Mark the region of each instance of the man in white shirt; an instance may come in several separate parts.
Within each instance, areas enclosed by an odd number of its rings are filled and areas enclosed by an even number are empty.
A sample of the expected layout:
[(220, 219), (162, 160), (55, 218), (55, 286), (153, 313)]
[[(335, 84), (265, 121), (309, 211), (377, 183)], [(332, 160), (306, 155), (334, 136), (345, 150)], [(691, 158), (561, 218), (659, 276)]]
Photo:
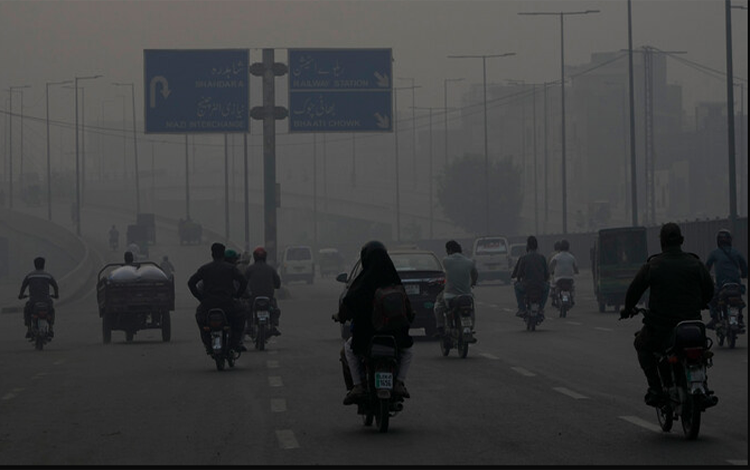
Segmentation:
[(574, 305), (574, 275), (579, 273), (575, 257), (569, 251), (569, 243), (566, 239), (560, 240), (560, 251), (550, 260), (550, 272), (553, 277), (554, 283), (554, 288), (552, 298), (553, 305), (557, 307), (557, 295), (559, 291), (559, 281), (564, 280), (569, 281), (570, 286), (571, 300)]
[[(476, 268), (474, 260), (468, 258), (462, 254), (462, 249), (459, 243), (454, 240), (451, 240), (446, 243), (446, 248), (447, 256), (443, 260), (443, 266), (446, 272), (446, 277), (445, 288), (436, 298), (434, 306), (434, 312), (436, 320), (437, 330), (437, 336), (442, 337), (445, 333), (445, 313), (448, 307), (449, 300), (457, 296), (465, 294), (472, 295), (471, 288), (476, 284), (478, 277), (478, 272)], [(475, 324), (474, 312), (472, 310), (472, 323)]]

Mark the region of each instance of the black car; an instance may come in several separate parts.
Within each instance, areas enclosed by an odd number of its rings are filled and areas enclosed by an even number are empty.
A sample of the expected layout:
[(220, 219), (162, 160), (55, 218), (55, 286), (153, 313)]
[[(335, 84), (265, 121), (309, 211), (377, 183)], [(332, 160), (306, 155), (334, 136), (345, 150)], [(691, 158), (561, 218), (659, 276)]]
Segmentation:
[[(422, 250), (394, 250), (388, 252), (399, 275), (415, 312), (415, 318), (410, 329), (424, 329), (424, 335), (430, 338), (436, 333), (436, 324), (433, 311), (435, 299), (445, 286), (445, 273), (440, 260), (432, 251)], [(360, 260), (358, 260), (349, 274), (341, 273), (337, 276), (336, 281), (347, 283), (339, 298), (339, 304), (347, 291), (351, 283), (361, 270)], [(350, 335), (348, 322), (341, 326), (341, 337), (346, 340)]]

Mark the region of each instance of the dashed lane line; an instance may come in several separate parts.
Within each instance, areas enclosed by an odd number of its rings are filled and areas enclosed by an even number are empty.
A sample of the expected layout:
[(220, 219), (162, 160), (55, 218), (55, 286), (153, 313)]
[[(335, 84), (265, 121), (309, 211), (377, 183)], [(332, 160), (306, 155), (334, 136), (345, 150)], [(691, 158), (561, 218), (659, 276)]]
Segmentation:
[(586, 399), (589, 398), (569, 389), (562, 387), (554, 387), (553, 390), (568, 396), (575, 399)]
[(594, 327), (594, 329), (601, 331), (607, 331), (609, 332), (614, 331), (613, 329), (604, 327)]
[(65, 359), (60, 359), (58, 360), (54, 362), (53, 361), (53, 365), (60, 365), (64, 363), (65, 361)]
[(646, 429), (656, 432), (662, 432), (660, 427), (652, 423), (635, 416), (619, 416), (619, 418)]
[(278, 351), (276, 350), (268, 350), (267, 353), (271, 355), (274, 355), (278, 353)]
[(727, 461), (730, 465), (743, 466), (748, 466), (748, 460), (727, 460)]
[(497, 360), (499, 359), (498, 357), (488, 353), (480, 353), (479, 355), (486, 358), (493, 360)]
[(5, 401), (5, 400), (9, 400), (16, 397), (18, 393), (19, 393), (25, 390), (24, 388), (15, 388), (11, 390), (11, 392), (6, 393), (1, 399)]
[(293, 431), (289, 430), (276, 430), (276, 435), (279, 442), (279, 446), (283, 449), (288, 449), (299, 448), (299, 445), (294, 435)]
[(532, 377), (537, 375), (523, 368), (519, 367), (513, 367), (510, 369), (512, 369), (522, 375), (528, 377)]
[(266, 361), (266, 364), (269, 369), (278, 368), (279, 368), (279, 362), (274, 360), (270, 360)]
[(579, 325), (579, 326), (583, 324), (579, 322), (570, 321), (566, 321), (567, 324), (574, 325)]
[(286, 412), (287, 410), (286, 400), (282, 398), (278, 398), (274, 399), (271, 399), (271, 411), (274, 412)]
[(279, 376), (270, 376), (268, 377), (269, 385), (272, 387), (282, 387), (283, 385), (282, 378)]

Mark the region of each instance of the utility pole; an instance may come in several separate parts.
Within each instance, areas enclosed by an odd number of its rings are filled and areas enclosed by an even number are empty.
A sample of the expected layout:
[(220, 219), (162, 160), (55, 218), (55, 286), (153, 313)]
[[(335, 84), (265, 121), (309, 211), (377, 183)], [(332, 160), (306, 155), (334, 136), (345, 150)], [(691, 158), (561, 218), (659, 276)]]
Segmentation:
[(9, 208), (12, 209), (13, 207), (13, 197), (14, 193), (13, 188), (13, 154), (12, 137), (13, 109), (12, 105), (13, 91), (17, 89), (30, 88), (30, 85), (24, 85), (20, 86), (13, 86), (9, 87), (10, 108), (9, 121), (9, 146), (10, 150), (9, 169)]
[(430, 107), (417, 107), (414, 109), (429, 110), (429, 146), (428, 183), (429, 217), (429, 237), (432, 241), (434, 237), (433, 230), (434, 221), (433, 182), (433, 145), (432, 124), (433, 110), (436, 108)]
[(54, 85), (67, 84), (72, 83), (71, 79), (66, 81), (50, 82), (46, 82), (46, 91), (45, 95), (46, 103), (46, 139), (47, 161), (47, 190), (48, 212), (48, 220), (52, 221), (51, 182), (51, 169), (50, 146), (49, 110), (49, 86)]
[(444, 122), (445, 126), (444, 133), (444, 144), (445, 166), (447, 168), (449, 162), (448, 139), (448, 99), (447, 86), (448, 82), (456, 82), (464, 80), (464, 78), (445, 78), (444, 81)]
[(415, 103), (415, 89), (420, 87), (415, 86), (415, 79), (411, 77), (397, 77), (397, 79), (402, 80), (410, 80), (411, 84), (410, 88), (412, 92), (412, 106), (411, 104), (412, 112), (412, 182), (413, 186), (416, 186), (417, 165), (416, 162), (416, 126)]
[(633, 62), (632, 35), (632, 25), (631, 0), (628, 0), (627, 4), (628, 16), (628, 55), (629, 77), (629, 120), (630, 142), (631, 181), (631, 225), (634, 227), (638, 225), (637, 187), (636, 180), (636, 161), (635, 138), (635, 126), (634, 93)]
[(135, 103), (134, 94), (134, 83), (118, 83), (116, 82), (112, 85), (119, 86), (129, 86), (131, 91), (132, 105), (133, 137), (134, 153), (135, 182), (136, 198), (136, 216), (141, 213), (140, 201), (139, 172), (139, 168), (136, 131)]

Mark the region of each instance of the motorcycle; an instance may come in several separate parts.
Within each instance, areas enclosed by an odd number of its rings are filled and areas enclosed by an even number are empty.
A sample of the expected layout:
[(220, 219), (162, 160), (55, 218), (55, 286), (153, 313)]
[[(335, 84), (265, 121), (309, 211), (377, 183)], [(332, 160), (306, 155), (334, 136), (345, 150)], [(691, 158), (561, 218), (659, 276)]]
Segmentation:
[(208, 310), (207, 319), (207, 324), (203, 327), (205, 331), (208, 331), (210, 335), (210, 343), (212, 352), (211, 357), (215, 362), (217, 370), (224, 370), (226, 361), (230, 368), (234, 366), (235, 362), (240, 356), (240, 352), (229, 349), (229, 339), (231, 329), (225, 313), (222, 309), (216, 308)]
[(555, 305), (558, 309), (560, 318), (565, 318), (568, 311), (573, 307), (573, 280), (569, 279), (559, 279), (556, 283), (556, 292), (554, 297)]
[[(36, 350), (43, 350), (44, 345), (52, 340), (52, 336), (50, 336), (50, 313), (52, 305), (51, 301), (37, 301), (32, 304), (30, 320), (31, 322), (31, 337), (29, 341), (35, 344)], [(28, 298), (27, 294), (21, 298)], [(53, 296), (50, 298), (57, 298)]]
[(526, 286), (526, 292), (524, 300), (526, 309), (523, 317), (528, 331), (535, 331), (537, 325), (541, 324), (544, 319), (541, 304), (544, 291), (542, 284), (530, 284)]
[[(684, 434), (688, 440), (696, 439), (700, 430), (702, 414), (706, 409), (717, 404), (719, 400), (707, 386), (707, 371), (713, 364), (712, 340), (706, 336), (704, 323), (697, 320), (687, 320), (677, 324), (673, 330), (671, 344), (665, 351), (656, 353), (659, 377), (662, 385), (662, 400), (656, 407), (657, 418), (663, 432), (669, 432), (672, 428), (674, 421), (681, 420)], [(648, 314), (648, 310), (637, 307), (631, 317), (638, 313)]]
[(469, 344), (475, 342), (473, 335), (473, 320), (474, 304), (472, 295), (464, 294), (454, 297), (448, 301), (448, 310), (444, 313), (445, 317), (446, 333), (440, 340), (440, 347), (443, 356), (447, 356), (452, 348), (455, 348), (461, 358), (466, 358), (468, 352)]
[(388, 335), (374, 335), (371, 340), (367, 356), (362, 359), (363, 382), (366, 388), (365, 396), (357, 403), (357, 413), (363, 417), (364, 426), (371, 426), (374, 421), (380, 432), (388, 432), (390, 418), (395, 417), (403, 408), (403, 397), (394, 395), (395, 381), (398, 373), (399, 357), (400, 352), (394, 336)]
[(739, 323), (745, 303), (742, 298), (742, 293), (740, 284), (734, 283), (726, 283), (722, 287), (718, 294), (717, 311), (718, 320), (715, 327), (717, 337), (719, 346), (723, 346), (726, 338), (729, 349), (735, 348), (737, 336), (745, 333), (745, 329)]
[(251, 309), (251, 313), (246, 332), (253, 341), (256, 349), (261, 351), (265, 349), (265, 345), (268, 341), (271, 318), (271, 313), (274, 308), (272, 301), (269, 297), (260, 296), (255, 298)]

